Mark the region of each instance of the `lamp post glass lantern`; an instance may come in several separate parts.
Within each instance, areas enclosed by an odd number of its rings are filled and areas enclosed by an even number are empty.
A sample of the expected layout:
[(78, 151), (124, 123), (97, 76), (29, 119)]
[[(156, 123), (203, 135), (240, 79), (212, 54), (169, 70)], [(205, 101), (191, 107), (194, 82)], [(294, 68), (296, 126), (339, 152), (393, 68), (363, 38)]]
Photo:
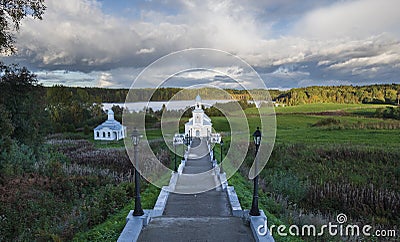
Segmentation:
[(134, 153), (135, 167), (134, 165), (135, 173), (135, 206), (133, 214), (133, 216), (141, 216), (145, 213), (144, 212), (141, 206), (140, 191), (140, 175), (137, 169), (138, 164), (137, 147), (139, 143), (140, 137), (140, 135), (137, 129), (135, 128), (132, 133), (131, 138), (132, 142), (134, 146)]
[[(258, 205), (258, 180), (259, 178), (258, 173), (254, 179), (254, 184), (253, 197), (251, 211), (250, 209), (249, 215), (254, 216), (260, 216), (260, 213)], [(255, 145), (255, 163), (254, 170), (257, 174), (257, 162), (258, 164), (257, 155), (258, 151), (261, 141), (261, 137), (262, 135), (260, 129), (259, 131), (259, 127), (256, 128), (258, 129), (254, 132), (253, 136)]]
[(254, 138), (254, 142), (256, 146), (257, 149), (260, 144), (261, 140), (261, 136), (255, 136)]

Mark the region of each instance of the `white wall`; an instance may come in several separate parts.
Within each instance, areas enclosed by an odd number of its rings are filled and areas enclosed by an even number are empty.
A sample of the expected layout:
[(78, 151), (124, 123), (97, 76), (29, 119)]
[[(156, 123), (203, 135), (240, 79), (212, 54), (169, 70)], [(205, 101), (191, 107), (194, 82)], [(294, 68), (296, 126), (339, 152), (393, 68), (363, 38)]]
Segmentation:
[(207, 137), (208, 132), (207, 131), (208, 129), (210, 134), (212, 132), (212, 128), (211, 125), (195, 125), (191, 126), (189, 125), (185, 125), (185, 136), (188, 132), (189, 134), (189, 130), (192, 130), (192, 136), (195, 137), (196, 137), (196, 132), (198, 129), (200, 133), (200, 137)]
[[(116, 140), (117, 138), (118, 137), (120, 139), (124, 138), (124, 131), (122, 137), (120, 133), (119, 132), (122, 130), (116, 131), (114, 131), (110, 129), (106, 128), (99, 130), (94, 130), (94, 140), (108, 140), (106, 141)], [(99, 132), (99, 136), (97, 136), (97, 132)], [(118, 132), (118, 136), (117, 135), (115, 132)], [(103, 135), (104, 132), (104, 137)]]

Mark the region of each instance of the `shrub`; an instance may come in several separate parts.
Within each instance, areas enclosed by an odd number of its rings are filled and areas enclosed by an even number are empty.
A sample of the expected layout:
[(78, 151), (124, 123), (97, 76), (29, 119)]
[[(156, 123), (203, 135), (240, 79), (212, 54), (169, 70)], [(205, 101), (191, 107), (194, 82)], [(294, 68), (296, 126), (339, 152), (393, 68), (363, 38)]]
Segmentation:
[(30, 172), (34, 171), (34, 166), (36, 159), (34, 152), (29, 146), (22, 144), (19, 145), (15, 142), (12, 143), (11, 148), (8, 152), (4, 152), (0, 154), (0, 170), (3, 175), (19, 175), (25, 172)]
[(89, 135), (91, 132), (91, 130), (88, 125), (85, 125), (83, 131), (85, 135)]
[(339, 125), (341, 123), (340, 120), (333, 118), (324, 118), (326, 119), (322, 119), (318, 121), (314, 124), (311, 126), (318, 127), (326, 126)]
[(70, 123), (66, 124), (64, 124), (63, 128), (62, 126), (62, 131), (65, 132), (75, 132), (76, 130), (74, 124)]
[(307, 206), (310, 208), (318, 207), (322, 211), (326, 212), (328, 211), (333, 212), (338, 211), (343, 212), (353, 217), (361, 217), (370, 219), (373, 217), (385, 217), (388, 223), (391, 222), (397, 223), (398, 219), (397, 215), (400, 210), (400, 193), (391, 191), (387, 189), (376, 188), (372, 185), (356, 185), (345, 183), (332, 183), (328, 182), (321, 186), (317, 185), (311, 186), (310, 193), (307, 198)]
[(400, 120), (400, 107), (386, 107), (385, 109), (381, 108), (377, 109), (375, 113), (375, 116), (380, 118), (384, 118), (395, 119)]
[(281, 171), (283, 172), (278, 172), (267, 178), (271, 179), (267, 185), (267, 190), (279, 194), (285, 194), (288, 198), (290, 202), (294, 203), (298, 203), (306, 197), (308, 190), (308, 184), (302, 181), (295, 175), (290, 172), (285, 172)]

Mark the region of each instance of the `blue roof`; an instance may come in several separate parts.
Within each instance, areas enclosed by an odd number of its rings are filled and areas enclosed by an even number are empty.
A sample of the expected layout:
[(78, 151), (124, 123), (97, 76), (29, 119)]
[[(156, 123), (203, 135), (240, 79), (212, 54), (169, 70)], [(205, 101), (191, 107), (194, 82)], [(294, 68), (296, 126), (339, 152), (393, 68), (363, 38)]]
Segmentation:
[(101, 124), (102, 125), (97, 126), (94, 130), (100, 130), (104, 128), (108, 128), (112, 130), (121, 130), (122, 128), (122, 126), (118, 121), (114, 120), (106, 120), (106, 121)]

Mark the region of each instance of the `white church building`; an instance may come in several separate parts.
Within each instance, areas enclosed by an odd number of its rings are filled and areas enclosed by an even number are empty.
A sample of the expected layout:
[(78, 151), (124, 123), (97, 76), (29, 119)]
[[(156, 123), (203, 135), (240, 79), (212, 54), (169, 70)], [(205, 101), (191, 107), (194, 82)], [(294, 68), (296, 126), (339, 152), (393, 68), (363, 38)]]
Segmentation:
[(192, 116), (186, 124), (185, 122), (185, 134), (187, 134), (191, 133), (192, 137), (206, 137), (211, 135), (212, 131), (212, 123), (210, 118), (205, 114), (201, 104), (202, 101), (200, 96), (198, 94), (195, 100), (195, 108), (192, 113)]
[(108, 119), (94, 129), (94, 140), (107, 140), (105, 141), (119, 140), (125, 138), (126, 132), (126, 127), (124, 126), (119, 122), (114, 119), (114, 113), (110, 108), (108, 111)]

